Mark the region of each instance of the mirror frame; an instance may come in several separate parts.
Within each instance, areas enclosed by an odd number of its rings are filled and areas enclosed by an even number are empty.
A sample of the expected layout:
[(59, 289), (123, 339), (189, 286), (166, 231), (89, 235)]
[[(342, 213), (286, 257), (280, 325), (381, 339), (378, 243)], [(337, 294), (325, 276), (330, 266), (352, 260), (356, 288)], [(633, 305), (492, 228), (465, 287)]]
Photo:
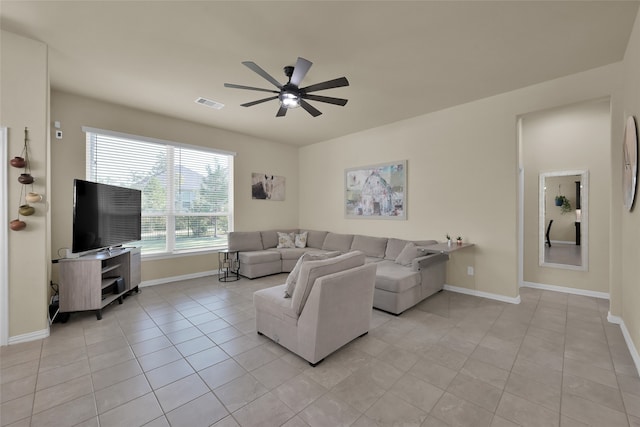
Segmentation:
[[(589, 217), (589, 181), (588, 183), (589, 174), (588, 170), (566, 170), (540, 173), (539, 180), (539, 231), (538, 235), (539, 249), (539, 266), (563, 269), (583, 271), (588, 271)], [(546, 231), (545, 208), (545, 190), (546, 178), (572, 175), (579, 175), (581, 184), (580, 202), (581, 210), (581, 266), (545, 262), (544, 256), (546, 240), (545, 235)]]

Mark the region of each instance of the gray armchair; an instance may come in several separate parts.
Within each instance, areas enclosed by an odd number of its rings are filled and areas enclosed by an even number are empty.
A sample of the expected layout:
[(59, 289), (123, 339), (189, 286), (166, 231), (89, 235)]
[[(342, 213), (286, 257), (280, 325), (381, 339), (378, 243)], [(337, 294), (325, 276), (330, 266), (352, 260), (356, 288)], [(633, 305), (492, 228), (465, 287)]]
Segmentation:
[(300, 267), (299, 276), (291, 298), (284, 298), (286, 284), (264, 289), (254, 293), (254, 304), (256, 312), (256, 324), (258, 333), (264, 335), (308, 361), (313, 367), (327, 356), (351, 341), (368, 332), (371, 318), (376, 272), (376, 264), (364, 264), (365, 258), (363, 253), (356, 251), (325, 260), (303, 262)]

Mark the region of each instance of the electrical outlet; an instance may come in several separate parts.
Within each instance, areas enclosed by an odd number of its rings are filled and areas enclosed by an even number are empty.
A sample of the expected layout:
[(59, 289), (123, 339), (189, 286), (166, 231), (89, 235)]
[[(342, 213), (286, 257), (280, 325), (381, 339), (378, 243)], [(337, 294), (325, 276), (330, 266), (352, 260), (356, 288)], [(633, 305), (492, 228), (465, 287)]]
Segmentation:
[(467, 269), (467, 275), (470, 276), (474, 276), (474, 270), (473, 266), (468, 266)]
[(62, 139), (63, 135), (62, 131), (61, 130), (57, 130), (56, 129), (55, 134), (56, 139)]

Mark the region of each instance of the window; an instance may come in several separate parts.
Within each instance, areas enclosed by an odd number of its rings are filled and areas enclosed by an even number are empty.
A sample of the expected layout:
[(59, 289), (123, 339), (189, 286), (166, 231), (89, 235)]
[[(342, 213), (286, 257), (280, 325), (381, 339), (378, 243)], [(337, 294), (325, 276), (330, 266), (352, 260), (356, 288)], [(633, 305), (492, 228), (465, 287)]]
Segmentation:
[(142, 247), (142, 255), (187, 253), (227, 247), (227, 233), (233, 229), (233, 153), (219, 151), (148, 138), (89, 128), (82, 128), (86, 132), (87, 180), (142, 190), (142, 241), (135, 243)]

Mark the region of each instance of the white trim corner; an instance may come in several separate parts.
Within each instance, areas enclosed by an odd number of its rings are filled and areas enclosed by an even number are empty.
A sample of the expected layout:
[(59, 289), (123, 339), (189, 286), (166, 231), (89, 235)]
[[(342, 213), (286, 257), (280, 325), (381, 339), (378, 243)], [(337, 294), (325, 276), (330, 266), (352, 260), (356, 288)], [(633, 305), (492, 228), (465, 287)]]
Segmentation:
[(621, 317), (613, 315), (609, 311), (608, 313), (607, 320), (611, 323), (620, 325), (621, 330), (627, 346), (636, 368), (638, 375), (640, 375), (640, 355), (638, 349), (635, 345), (627, 328), (624, 321)]

